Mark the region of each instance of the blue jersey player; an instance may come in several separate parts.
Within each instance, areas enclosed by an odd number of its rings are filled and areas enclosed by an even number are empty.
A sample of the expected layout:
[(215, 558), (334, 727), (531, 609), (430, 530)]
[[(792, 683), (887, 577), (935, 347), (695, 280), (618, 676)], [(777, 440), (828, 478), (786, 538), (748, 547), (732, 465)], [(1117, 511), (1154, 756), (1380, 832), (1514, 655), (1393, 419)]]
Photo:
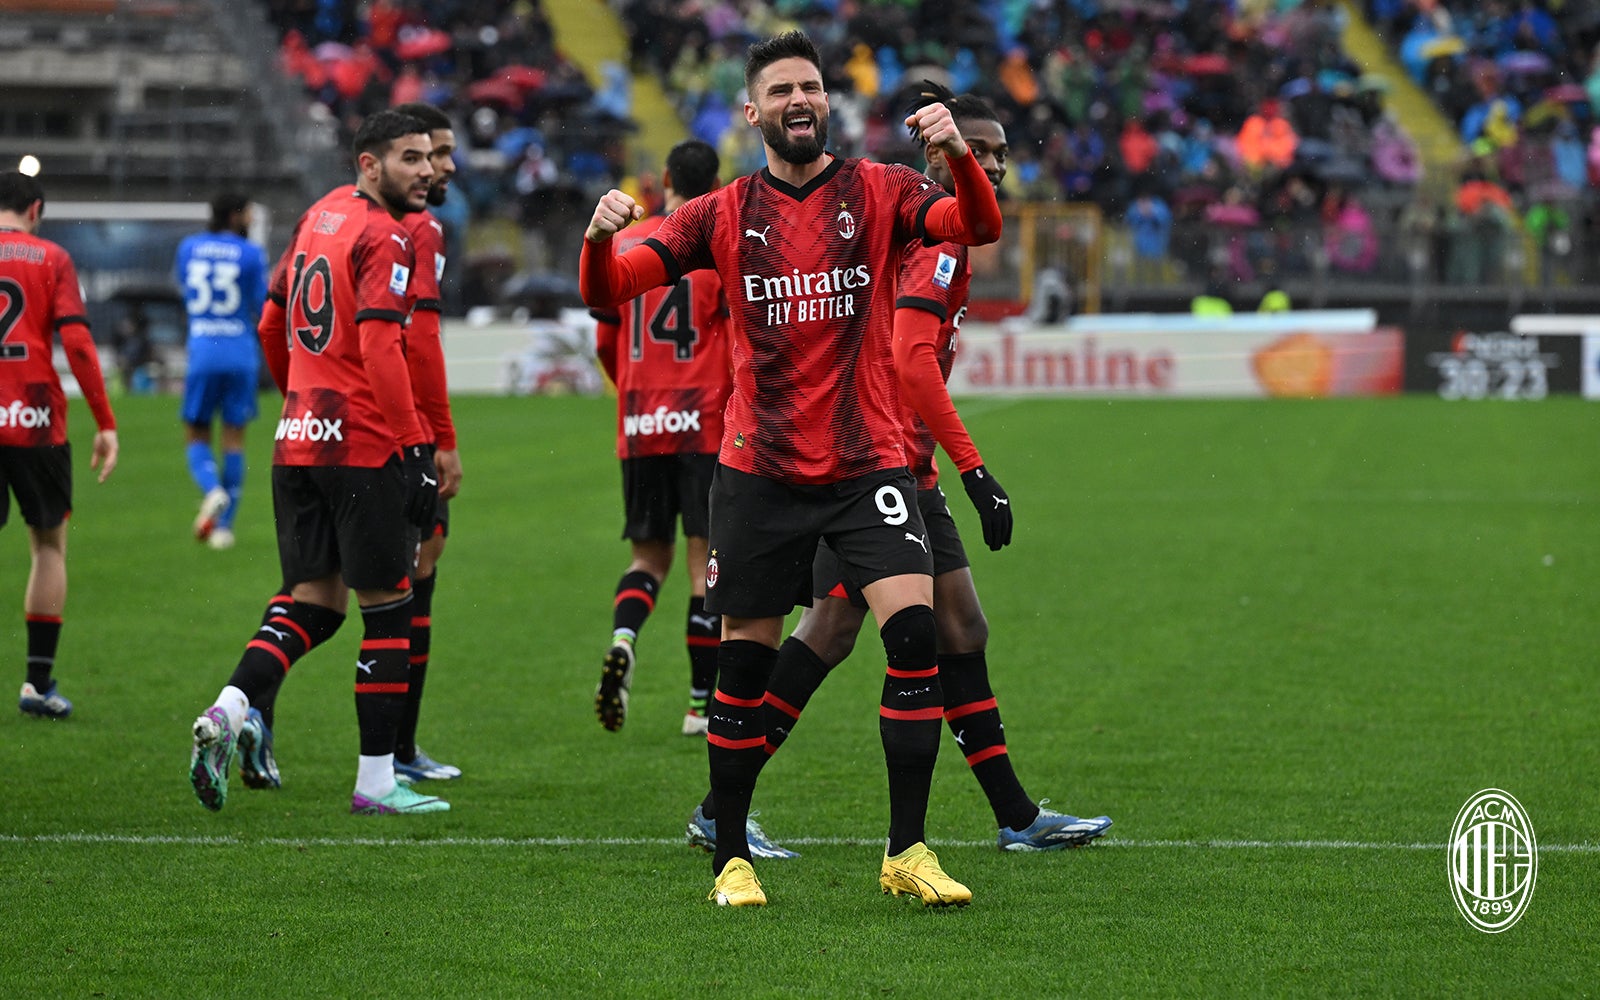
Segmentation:
[[(234, 543), (233, 525), (245, 472), (244, 426), (256, 416), (259, 357), (256, 324), (265, 299), (268, 268), (263, 249), (245, 239), (252, 219), (249, 199), (237, 193), (221, 193), (212, 201), (209, 230), (186, 238), (179, 246), (175, 264), (176, 278), (184, 293), (188, 324), (187, 371), (181, 417), (186, 426), (188, 468), (203, 497), (194, 525), (195, 537), (215, 549), (227, 549)], [(222, 453), (220, 468), (211, 446), (212, 423), (221, 411)]]

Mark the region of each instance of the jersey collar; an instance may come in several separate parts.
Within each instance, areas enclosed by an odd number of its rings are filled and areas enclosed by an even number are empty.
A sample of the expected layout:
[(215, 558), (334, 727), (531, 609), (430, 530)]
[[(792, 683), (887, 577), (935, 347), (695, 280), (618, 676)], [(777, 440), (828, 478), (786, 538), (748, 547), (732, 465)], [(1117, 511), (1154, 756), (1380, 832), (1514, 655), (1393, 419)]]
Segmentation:
[(760, 174), (764, 181), (777, 192), (798, 201), (802, 201), (810, 194), (828, 182), (842, 167), (843, 159), (832, 154), (825, 154), (832, 156), (832, 160), (823, 171), (803, 186), (796, 187), (775, 177), (771, 172), (769, 167), (763, 167)]

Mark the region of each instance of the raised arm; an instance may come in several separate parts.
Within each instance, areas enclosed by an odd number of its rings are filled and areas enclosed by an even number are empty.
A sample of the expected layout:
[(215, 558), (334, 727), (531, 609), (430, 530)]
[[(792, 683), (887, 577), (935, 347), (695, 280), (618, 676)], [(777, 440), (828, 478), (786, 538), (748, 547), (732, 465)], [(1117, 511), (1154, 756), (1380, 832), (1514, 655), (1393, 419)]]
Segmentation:
[(905, 119), (905, 124), (917, 131), (928, 145), (938, 147), (946, 154), (956, 186), (954, 202), (942, 201), (929, 210), (925, 223), (928, 238), (935, 241), (949, 240), (967, 245), (982, 245), (996, 242), (1001, 235), (1002, 219), (994, 188), (965, 141), (947, 107), (941, 103), (933, 103), (920, 108)]
[(625, 227), (643, 216), (645, 210), (626, 194), (613, 188), (600, 199), (585, 235), (580, 260), (579, 289), (584, 302), (593, 309), (613, 307), (667, 281), (666, 265), (654, 251), (643, 245), (634, 247), (620, 255), (613, 252), (612, 238)]
[(929, 239), (935, 241), (949, 240), (971, 246), (996, 242), (1001, 236), (1002, 218), (992, 183), (968, 149), (963, 155), (949, 160), (956, 187), (954, 199), (944, 199), (932, 206), (927, 213), (925, 227)]

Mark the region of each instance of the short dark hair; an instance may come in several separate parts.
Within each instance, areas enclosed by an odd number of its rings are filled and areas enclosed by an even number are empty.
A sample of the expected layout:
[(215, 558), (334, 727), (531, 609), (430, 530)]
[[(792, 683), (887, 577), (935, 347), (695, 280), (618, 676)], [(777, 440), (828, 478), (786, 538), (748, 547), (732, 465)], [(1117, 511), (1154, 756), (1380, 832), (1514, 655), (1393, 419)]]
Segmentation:
[[(987, 99), (972, 93), (954, 95), (947, 87), (930, 80), (924, 80), (913, 88), (913, 96), (908, 108), (908, 114), (934, 103), (944, 103), (959, 128), (960, 122), (970, 120), (1000, 121), (992, 104)], [(924, 141), (916, 128), (910, 128), (911, 136), (920, 146)]]
[(33, 177), (17, 171), (0, 172), (0, 210), (23, 213), (33, 204), (44, 200), (44, 192), (41, 184)]
[(714, 148), (704, 141), (691, 139), (679, 143), (672, 148), (666, 160), (666, 169), (669, 176), (672, 189), (685, 198), (694, 198), (711, 190), (715, 184), (720, 166), (719, 156)]
[(754, 44), (750, 47), (745, 68), (745, 83), (747, 94), (751, 93), (756, 78), (766, 67), (777, 61), (788, 58), (803, 58), (821, 70), (821, 58), (813, 42), (801, 31), (793, 30)]
[(409, 102), (394, 106), (391, 110), (413, 117), (426, 126), (429, 131), (453, 129), (453, 123), (447, 114), (435, 106), (424, 102)]
[(235, 213), (245, 210), (250, 203), (247, 195), (234, 191), (225, 191), (216, 195), (210, 203), (211, 219), (209, 229), (216, 233), (228, 228), (231, 218)]
[(415, 117), (392, 109), (385, 109), (370, 115), (362, 122), (355, 135), (352, 144), (352, 156), (358, 158), (366, 152), (382, 157), (394, 140), (407, 135), (428, 135), (432, 131)]

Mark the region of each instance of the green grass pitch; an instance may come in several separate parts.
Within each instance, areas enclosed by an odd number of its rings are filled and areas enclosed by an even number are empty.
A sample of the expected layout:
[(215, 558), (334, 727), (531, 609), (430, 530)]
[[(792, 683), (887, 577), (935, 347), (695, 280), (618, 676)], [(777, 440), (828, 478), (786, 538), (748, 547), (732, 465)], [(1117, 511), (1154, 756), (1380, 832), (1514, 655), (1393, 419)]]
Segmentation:
[[(708, 904), (710, 860), (682, 843), (683, 822), (707, 781), (704, 743), (677, 735), (688, 684), (682, 633), (687, 582), (677, 567), (643, 636), (630, 716), (622, 733), (603, 732), (591, 712), (614, 584), (626, 562), (609, 400), (469, 398), (456, 403), (467, 476), (439, 579), (423, 745), (467, 774), (442, 788), (455, 809), (443, 817), (349, 817), (356, 749), (351, 686), (358, 622), (296, 667), (280, 701), (277, 741), (285, 788), (258, 794), (235, 782), (223, 813), (202, 810), (185, 780), (190, 722), (222, 686), (277, 580), (266, 470), (272, 419), (254, 427), (250, 482), (233, 552), (212, 553), (188, 537), (198, 496), (186, 478), (174, 399), (121, 399), (123, 465), (101, 486), (87, 472), (88, 413), (73, 404), (79, 496), (70, 541), (71, 588), (57, 674), (78, 712), (63, 724), (0, 716), (0, 996), (292, 996), (917, 997), (1313, 995), (1592, 995), (1600, 960), (1600, 691), (1596, 679), (1600, 584), (1600, 411), (1579, 401), (1455, 404), (1420, 398), (1307, 402), (969, 401), (963, 409), (987, 462), (1014, 498), (1018, 528), (1010, 550), (970, 552), (992, 630), (989, 658), (1016, 769), (1030, 793), (1068, 811), (1114, 816), (1112, 835), (1090, 850), (1014, 857), (996, 851), (989, 810), (948, 737), (942, 751), (928, 831), (947, 868), (976, 892), (969, 909), (934, 912), (877, 891), (887, 801), (875, 717), (882, 662), (870, 635), (820, 692), (756, 792), (763, 826), (804, 856), (756, 866), (772, 903), (758, 912)], [(1443, 846), (1459, 806), (1482, 787), (1506, 788), (1527, 807), (1542, 848), (1537, 890), (1521, 923), (1499, 936), (1470, 929), (1451, 901)], [(0, 537), (0, 655), (21, 684), (26, 537), (15, 514)], [(956, 483), (950, 504), (971, 543), (977, 522)]]

